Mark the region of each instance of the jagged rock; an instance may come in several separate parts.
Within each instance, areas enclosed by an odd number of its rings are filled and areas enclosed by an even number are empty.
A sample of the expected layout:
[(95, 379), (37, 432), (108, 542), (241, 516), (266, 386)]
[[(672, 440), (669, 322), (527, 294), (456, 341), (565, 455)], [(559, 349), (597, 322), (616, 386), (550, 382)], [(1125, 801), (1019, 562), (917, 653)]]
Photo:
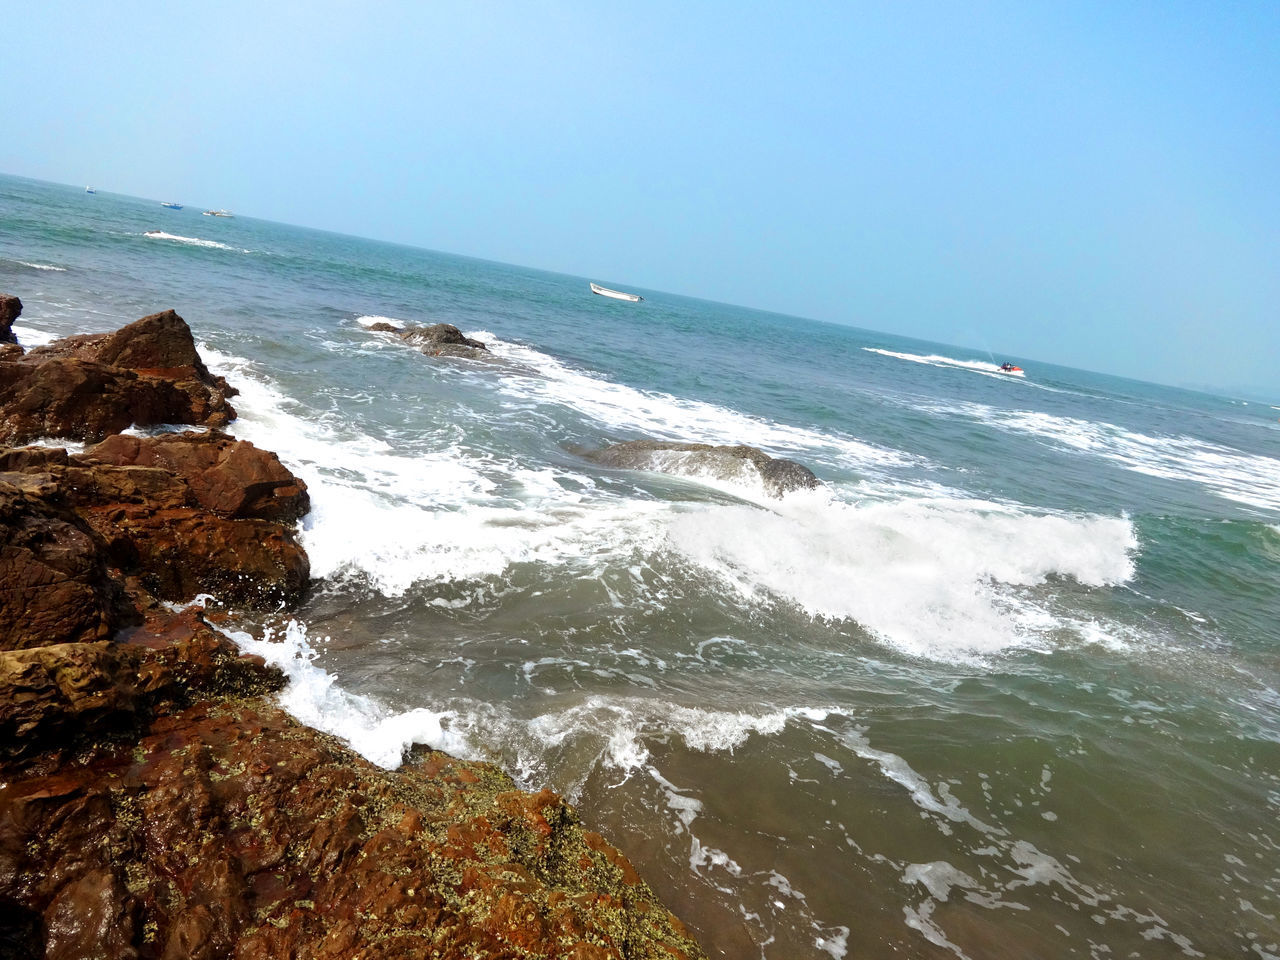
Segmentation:
[[(88, 616), (82, 605), (108, 588), (107, 565), (137, 579), (147, 591), (165, 600), (185, 601), (200, 593), (212, 593), (225, 603), (256, 609), (297, 606), (308, 585), (310, 564), (289, 523), (307, 507), (305, 485), (290, 474), (273, 455), (227, 436), (186, 433), (147, 439), (116, 437), (82, 455), (71, 457), (62, 449), (36, 448), (0, 450), (0, 473), (17, 495), (42, 500), (45, 513), (55, 513), (81, 533), (79, 561), (57, 577), (37, 564), (30, 551), (0, 554), (0, 563), (9, 563), (12, 574), (3, 589), (26, 591), (14, 600), (30, 602), (37, 595), (48, 599), (49, 623), (46, 629), (29, 630), (14, 606), (0, 611), (0, 644), (22, 645), (104, 637), (128, 618), (94, 619), (96, 634), (65, 633), (57, 612), (64, 609)], [(79, 606), (64, 602), (69, 591), (82, 600)]]
[(821, 487), (821, 483), (807, 467), (788, 459), (771, 457), (757, 448), (745, 445), (717, 446), (707, 444), (649, 440), (637, 440), (614, 445), (595, 451), (585, 451), (582, 455), (592, 461), (609, 467), (646, 470), (689, 476), (706, 476), (727, 480), (743, 479), (745, 473), (757, 475), (769, 496), (780, 497), (791, 491)]
[(126, 644), (106, 641), (61, 643), (0, 652), (0, 763), (26, 759), (43, 752), (59, 757), (83, 746), (86, 741), (136, 733), (155, 710), (188, 706), (193, 696), (206, 697), (214, 694), (255, 695), (279, 688), (284, 679), (277, 669), (266, 667), (258, 657), (241, 657), (232, 644), (205, 624), (199, 610), (192, 608), (175, 613), (157, 607)]
[(95, 442), (132, 425), (147, 426), (178, 423), (222, 427), (236, 415), (226, 398), (237, 393), (222, 378), (211, 375), (196, 352), (189, 327), (174, 311), (166, 311), (145, 317), (110, 334), (74, 336), (29, 351), (17, 359), (0, 362), (0, 442), (25, 443), (40, 437), (60, 437)]
[(16, 344), (17, 340), (11, 329), (13, 323), (21, 313), (23, 308), (21, 301), (18, 297), (0, 293), (0, 343), (9, 344)]
[(221, 516), (233, 518), (251, 518), (289, 522), (299, 519), (308, 512), (310, 504), (305, 483), (285, 469), (275, 454), (215, 431), (203, 434), (189, 432), (145, 438), (114, 435), (76, 459), (81, 462), (131, 466), (160, 467), (183, 478), (199, 504)]
[[(111, 956), (282, 958), (520, 957), (694, 959), (705, 956), (619, 852), (580, 824), (574, 810), (553, 793), (523, 794), (497, 768), (428, 752), (396, 773), (380, 770), (325, 736), (300, 726), (264, 701), (203, 702), (155, 720), (137, 743), (98, 745), (73, 766), (46, 776), (33, 769), (7, 773), (0, 806), (0, 898), (42, 919), (47, 940), (23, 945), (36, 956), (74, 939), (69, 931), (89, 930), (112, 936)], [(41, 925), (26, 924), (38, 941)]]
[[(108, 572), (103, 544), (84, 520), (56, 500), (57, 487), (51, 474), (0, 472), (0, 649), (16, 649), (70, 641), (81, 642), (107, 639), (122, 626), (137, 622), (138, 616), (126, 599), (122, 587)], [(0, 470), (8, 471), (11, 465), (0, 462)]]
[(446, 323), (423, 326), (400, 328), (384, 322), (370, 325), (369, 330), (393, 333), (407, 343), (417, 346), (422, 353), (431, 356), (446, 356), (480, 360), (490, 360), (494, 359), (483, 342), (466, 337), (457, 327)]

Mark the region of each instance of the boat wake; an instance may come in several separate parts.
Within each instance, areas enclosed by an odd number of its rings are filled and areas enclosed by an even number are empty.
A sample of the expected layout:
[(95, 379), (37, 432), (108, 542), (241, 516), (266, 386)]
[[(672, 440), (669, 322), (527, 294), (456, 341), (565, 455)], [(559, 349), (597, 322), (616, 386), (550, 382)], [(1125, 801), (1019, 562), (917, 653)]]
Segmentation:
[(932, 366), (963, 369), (982, 374), (1001, 377), (1012, 377), (1025, 378), (1025, 372), (1020, 369), (1004, 370), (998, 363), (975, 360), (963, 360), (934, 354), (922, 355), (892, 351), (880, 348), (864, 347), (865, 351), (885, 356)]
[(245, 253), (251, 253), (248, 249), (236, 248), (220, 242), (198, 238), (172, 234), (164, 231), (154, 230), (145, 232), (143, 236), (153, 239), (159, 239), (194, 246), (220, 249)]

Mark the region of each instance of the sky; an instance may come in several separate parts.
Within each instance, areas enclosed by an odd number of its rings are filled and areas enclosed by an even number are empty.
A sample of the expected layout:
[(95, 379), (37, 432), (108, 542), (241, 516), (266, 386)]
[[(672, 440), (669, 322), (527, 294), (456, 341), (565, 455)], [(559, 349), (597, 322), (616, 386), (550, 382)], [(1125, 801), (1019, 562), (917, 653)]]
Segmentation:
[(1280, 396), (1280, 3), (1274, 0), (802, 3), (687, 2), (271, 2), (0, 2), (0, 172), (205, 207), (581, 276), (618, 286), (667, 291), (1163, 383)]

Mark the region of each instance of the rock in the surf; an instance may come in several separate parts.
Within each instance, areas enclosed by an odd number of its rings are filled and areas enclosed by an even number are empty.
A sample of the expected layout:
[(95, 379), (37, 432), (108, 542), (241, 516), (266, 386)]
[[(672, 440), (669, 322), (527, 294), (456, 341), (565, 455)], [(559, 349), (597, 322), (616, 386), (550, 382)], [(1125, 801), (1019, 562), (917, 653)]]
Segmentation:
[(371, 331), (391, 333), (417, 348), (427, 356), (461, 357), (466, 359), (487, 360), (494, 359), (482, 341), (466, 337), (455, 325), (444, 323), (422, 326), (401, 327), (379, 320), (366, 328)]
[(821, 483), (811, 470), (792, 460), (772, 457), (757, 448), (746, 445), (717, 445), (651, 440), (637, 440), (617, 444), (582, 454), (589, 460), (609, 467), (655, 471), (694, 477), (701, 476), (732, 481), (740, 481), (752, 475), (757, 476), (767, 494), (779, 498), (792, 491), (819, 488)]

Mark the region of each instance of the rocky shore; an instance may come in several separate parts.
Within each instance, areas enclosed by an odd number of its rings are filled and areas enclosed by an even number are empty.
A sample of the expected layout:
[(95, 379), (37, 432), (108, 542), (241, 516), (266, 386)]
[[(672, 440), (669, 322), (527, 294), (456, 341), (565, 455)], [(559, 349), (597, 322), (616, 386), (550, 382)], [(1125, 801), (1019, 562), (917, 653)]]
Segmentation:
[[(573, 808), (551, 792), (521, 792), (500, 769), (422, 749), (395, 772), (376, 768), (335, 739), (292, 721), (273, 702), (283, 677), (256, 657), (242, 657), (193, 598), (206, 593), (241, 611), (288, 611), (306, 596), (310, 567), (294, 526), (309, 507), (306, 485), (269, 453), (219, 431), (233, 419), (235, 389), (203, 366), (186, 322), (169, 310), (106, 334), (73, 337), (27, 352), (14, 342), (10, 328), (22, 304), (0, 294), (0, 957), (26, 958), (452, 958), (456, 957), (699, 958), (704, 953), (613, 846), (582, 826)], [(120, 431), (175, 423), (198, 429), (146, 437)], [(51, 437), (87, 444), (82, 453), (48, 445)]]

